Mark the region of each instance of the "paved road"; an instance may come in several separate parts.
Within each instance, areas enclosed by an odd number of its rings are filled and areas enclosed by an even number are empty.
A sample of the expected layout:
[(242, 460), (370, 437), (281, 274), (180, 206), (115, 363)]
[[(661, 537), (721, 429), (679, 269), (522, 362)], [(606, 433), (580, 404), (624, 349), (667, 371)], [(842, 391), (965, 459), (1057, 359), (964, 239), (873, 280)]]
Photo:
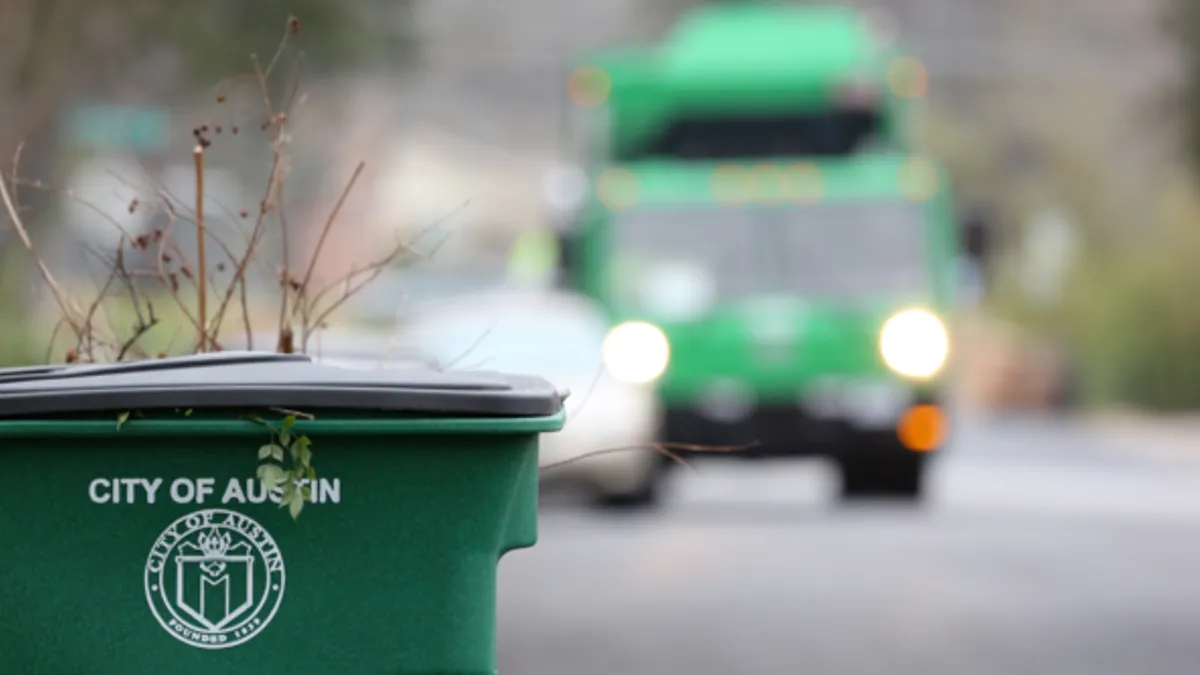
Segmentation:
[(1136, 444), (1108, 442), (1062, 422), (1024, 420), (969, 424), (937, 472), (934, 499), (921, 511), (874, 506), (843, 510), (831, 505), (832, 477), (819, 466), (780, 464), (703, 465), (699, 474), (679, 474), (670, 503), (656, 514), (630, 517), (602, 516), (571, 505), (545, 506), (539, 546), (512, 554), (500, 563), (500, 672), (515, 675), (825, 674), (836, 675), (1194, 675), (1200, 672), (1200, 468), (1140, 455)]

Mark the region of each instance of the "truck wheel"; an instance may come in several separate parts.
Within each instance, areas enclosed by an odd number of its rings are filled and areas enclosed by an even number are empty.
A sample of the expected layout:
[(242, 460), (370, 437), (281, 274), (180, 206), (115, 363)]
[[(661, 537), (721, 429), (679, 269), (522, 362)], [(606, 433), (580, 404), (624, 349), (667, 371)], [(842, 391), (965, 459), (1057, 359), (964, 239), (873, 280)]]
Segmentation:
[(601, 493), (597, 495), (596, 502), (598, 507), (611, 510), (639, 510), (651, 508), (657, 505), (660, 500), (660, 479), (654, 478), (637, 490), (623, 493)]
[(669, 468), (661, 462), (655, 462), (652, 468), (642, 483), (636, 490), (618, 493), (608, 492), (599, 492), (596, 497), (596, 505), (601, 508), (615, 510), (638, 510), (652, 508), (660, 503), (663, 483)]
[[(895, 449), (890, 453), (866, 454), (840, 460), (842, 482), (841, 497), (843, 501), (886, 498), (915, 502), (922, 501), (925, 489), (925, 456)], [(898, 452), (906, 453), (901, 455), (893, 454)]]

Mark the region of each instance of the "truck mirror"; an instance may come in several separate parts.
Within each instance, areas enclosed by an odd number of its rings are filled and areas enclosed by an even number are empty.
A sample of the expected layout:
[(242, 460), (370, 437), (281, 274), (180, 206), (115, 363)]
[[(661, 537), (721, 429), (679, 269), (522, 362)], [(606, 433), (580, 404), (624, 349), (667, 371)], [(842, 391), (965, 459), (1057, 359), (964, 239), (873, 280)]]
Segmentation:
[(576, 273), (576, 262), (577, 258), (576, 239), (569, 231), (560, 231), (555, 233), (555, 239), (557, 247), (557, 265), (558, 285), (564, 287), (573, 286)]
[(961, 242), (964, 254), (981, 265), (988, 257), (991, 251), (991, 220), (981, 210), (977, 210), (964, 217), (961, 224)]

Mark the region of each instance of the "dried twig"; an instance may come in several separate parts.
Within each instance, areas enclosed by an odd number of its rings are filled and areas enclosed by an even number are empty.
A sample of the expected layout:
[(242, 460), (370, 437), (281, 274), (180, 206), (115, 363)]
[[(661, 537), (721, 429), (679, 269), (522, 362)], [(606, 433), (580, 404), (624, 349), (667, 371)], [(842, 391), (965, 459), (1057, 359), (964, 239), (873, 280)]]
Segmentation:
[(143, 323), (139, 323), (134, 332), (121, 346), (116, 357), (116, 361), (121, 361), (145, 334), (158, 325), (159, 320), (153, 313), (152, 305), (148, 305), (150, 315), (147, 322)]
[[(160, 201), (158, 207), (166, 211), (171, 218), (171, 224), (178, 220), (195, 224), (194, 212), (177, 196), (172, 193), (164, 186), (158, 186), (153, 190)], [(230, 244), (216, 232), (206, 228), (206, 237), (216, 243), (231, 260), (235, 260), (239, 257)], [(222, 203), (216, 202), (217, 207), (221, 209), (224, 216), (234, 223), (238, 223), (239, 218), (234, 212)], [(137, 187), (115, 172), (109, 169), (108, 173), (128, 187), (137, 189)], [(142, 164), (142, 169), (148, 179), (152, 178), (149, 170)], [(239, 232), (249, 241), (248, 235), (243, 228), (239, 226)], [(164, 243), (170, 237), (160, 237), (160, 241)], [(164, 234), (170, 231), (164, 229)]]
[[(187, 203), (164, 186), (157, 186), (154, 191), (161, 201), (164, 208), (168, 209), (175, 218), (195, 225), (194, 214)], [(246, 245), (250, 243), (250, 234), (241, 223), (241, 214), (236, 213), (224, 204), (217, 202), (216, 206), (221, 209), (223, 215), (236, 225), (238, 231), (245, 240)], [(215, 232), (209, 230), (206, 235), (221, 248), (228, 255), (231, 260), (237, 260), (239, 256), (229, 244)], [(153, 180), (150, 170), (139, 159), (139, 164), (147, 179)], [(136, 187), (114, 172), (108, 172), (129, 187)], [(262, 272), (266, 272), (266, 268), (259, 259)], [(252, 258), (258, 260), (257, 255)]]
[(26, 141), (21, 140), (17, 145), (12, 158), (12, 176), (13, 180), (12, 191), (12, 199), (14, 203), (19, 204), (20, 199), (17, 181), (20, 173), (20, 163)]
[(392, 329), (389, 335), (388, 343), (384, 353), (381, 357), (377, 367), (382, 369), (395, 352), (397, 340), (401, 322), (401, 311), (398, 307), (393, 318), (393, 322)]
[[(445, 237), (427, 252), (418, 251), (408, 243), (399, 243), (386, 255), (364, 266), (355, 268), (333, 280), (312, 297), (310, 301), (314, 307), (329, 293), (341, 285), (349, 289), (353, 280), (363, 274), (374, 272), (376, 276), (403, 254), (412, 254), (422, 258), (426, 258), (434, 254), (449, 237)], [(446, 216), (438, 219), (423, 229), (417, 238), (433, 230), (458, 211), (466, 207), (466, 202), (457, 209)], [(319, 319), (313, 323), (320, 323)]]
[(553, 462), (539, 466), (539, 470), (548, 470), (560, 467), (588, 457), (628, 451), (650, 449), (665, 455), (669, 458), (687, 468), (695, 469), (674, 451), (679, 451), (699, 453), (726, 453), (742, 451), (757, 446), (756, 442), (750, 444), (730, 446), (711, 446), (676, 443), (652, 443), (611, 448), (588, 452), (581, 455), (564, 460)]
[[(108, 327), (115, 330), (116, 325), (111, 314), (109, 304), (105, 301), (110, 297), (107, 291), (116, 280), (120, 279), (130, 290), (134, 311), (137, 316), (137, 323), (134, 329), (138, 336), (153, 327), (145, 317), (130, 278), (130, 272), (126, 269), (123, 243), (116, 248), (114, 257), (110, 259), (90, 247), (85, 247), (85, 251), (110, 268), (108, 278), (97, 297), (88, 310), (83, 337), (77, 341), (76, 346), (68, 351), (67, 362), (83, 361), (93, 363), (98, 362), (95, 353), (95, 347), (99, 345), (111, 350), (123, 358), (126, 352), (135, 351), (142, 357), (146, 356), (144, 351), (137, 347), (136, 341), (123, 343), (118, 337), (103, 337), (96, 325), (95, 316), (96, 312), (103, 312)], [(50, 343), (52, 347), (56, 338), (52, 336)]]
[[(459, 369), (462, 371), (476, 371), (494, 361), (494, 357), (489, 357)], [(445, 367), (442, 368), (444, 371)]]
[(165, 348), (165, 353), (171, 353), (182, 332), (182, 326), (176, 326), (176, 328), (172, 335)]
[[(199, 333), (201, 329), (200, 321), (190, 311), (187, 304), (178, 293), (163, 265), (163, 261), (168, 250), (178, 258), (182, 266), (188, 267), (183, 254), (174, 244), (171, 236), (176, 220), (183, 219), (171, 199), (178, 200), (163, 187), (157, 190), (162, 201), (161, 206), (168, 216), (168, 226), (155, 235), (158, 240), (157, 267), (156, 276), (164, 285), (170, 289), (180, 308)], [(19, 184), (52, 193), (73, 200), (102, 216), (131, 242), (143, 241), (144, 237), (135, 237), (110, 214), (92, 202), (79, 196), (72, 191), (53, 188), (40, 181), (32, 181), (21, 179)], [(217, 234), (206, 230), (206, 238), (211, 238), (232, 260), (238, 257), (232, 248)], [(206, 343), (219, 347), (215, 336), (209, 335)], [(134, 187), (114, 173), (109, 172), (128, 186)], [(130, 276), (144, 276), (144, 273), (130, 272)]]
[[(180, 311), (199, 335), (201, 331), (201, 324), (179, 292), (178, 280), (175, 272), (167, 272), (166, 265), (170, 254), (177, 261), (181, 269), (190, 269), (190, 265), (184, 253), (175, 245), (170, 237), (176, 218), (174, 207), (168, 202), (163, 202), (163, 207), (168, 219), (168, 223), (159, 236), (158, 246), (154, 270), (148, 273), (159, 281), (170, 293)], [(218, 339), (210, 335), (208, 342), (216, 349), (221, 349)], [(127, 272), (127, 277), (144, 276), (147, 273)]]
[[(266, 69), (261, 71), (261, 80), (265, 80), (269, 78), (271, 73), (282, 55), (286, 51), (291, 33), (286, 27), (282, 38), (278, 44), (275, 52)], [(252, 58), (257, 65), (257, 55), (253, 55)], [(289, 24), (293, 19), (289, 18)]]
[(448, 362), (442, 364), (439, 370), (449, 370), (468, 356), (491, 334), (495, 327), (495, 322), (490, 327), (477, 337), (475, 341), (461, 354)]
[(130, 240), (135, 238), (126, 227), (119, 222), (110, 212), (106, 211), (91, 201), (78, 195), (73, 190), (55, 188), (41, 181), (22, 179), (14, 179), (14, 184), (37, 189), (69, 199), (92, 211), (108, 222), (123, 236)]
[(83, 336), (84, 327), (78, 317), (82, 313), (70, 301), (66, 293), (59, 284), (39, 254), (26, 228), (15, 204), (11, 197), (6, 181), (0, 176), (0, 197), (12, 223), (23, 245), (34, 260), (43, 279), (51, 290), (57, 305), (78, 339)]
[(243, 278), (240, 284), (240, 302), (242, 309), (242, 315), (247, 344), (246, 350), (253, 350), (253, 328), (248, 300), (248, 295), (247, 286)]
[[(329, 306), (317, 314), (315, 318), (305, 322), (302, 326), (302, 349), (307, 349), (308, 340), (313, 329), (318, 326), (323, 325), (330, 316), (359, 292), (376, 279), (390, 264), (404, 253), (409, 252), (408, 246), (400, 245), (386, 256), (363, 267), (353, 270), (342, 278), (344, 288), (340, 296), (335, 299)], [(331, 289), (332, 285), (318, 294), (317, 300)], [(363, 275), (368, 277), (357, 283), (353, 283), (355, 278)], [(316, 306), (316, 299), (312, 304)]]
[(303, 419), (310, 420), (316, 420), (315, 415), (280, 407), (271, 407), (270, 410), (288, 416), (292, 416)]
[(365, 168), (365, 162), (360, 161), (356, 166), (349, 180), (343, 188), (334, 206), (325, 222), (305, 272), (304, 277), (297, 290), (297, 302), (302, 306), (301, 310), (305, 327), (309, 325), (311, 306), (304, 302), (312, 277), (329, 234), (348, 197)]
[[(328, 284), (311, 299), (309, 314), (311, 318), (302, 325), (302, 344), (306, 349), (309, 336), (313, 327), (321, 325), (338, 309), (379, 276), (404, 254), (413, 254), (423, 258), (435, 253), (449, 237), (445, 237), (427, 253), (423, 253), (404, 243), (398, 244), (386, 255), (364, 266), (355, 268)], [(318, 313), (315, 309), (324, 297), (338, 287), (342, 288), (341, 294), (326, 308)], [(437, 227), (446, 218), (442, 218), (423, 229), (422, 233), (427, 232)], [(356, 283), (354, 280), (366, 274), (366, 278)]]
[(272, 164), (265, 195), (261, 204), (257, 218), (244, 254), (238, 258), (231, 281), (214, 316), (213, 325), (219, 329), (229, 305), (240, 284), (243, 283), (247, 267), (256, 254), (259, 245), (265, 232), (266, 219), (270, 211), (270, 200), (275, 193), (277, 184), (281, 177), (280, 171), (282, 164), (282, 153), (277, 147), (273, 153)]
[(602, 363), (591, 381), (587, 390), (579, 401), (578, 406), (572, 411), (567, 411), (567, 419), (569, 420), (578, 415), (586, 405), (591, 396), (594, 392), (600, 380), (603, 376), (605, 371), (605, 367)]
[[(184, 252), (175, 245), (169, 234), (174, 230), (174, 224), (179, 217), (175, 206), (165, 200), (161, 205), (168, 218), (168, 225), (160, 231), (156, 231), (155, 236), (159, 239), (155, 270), (154, 275), (166, 286), (171, 287), (169, 276), (165, 268), (166, 257), (168, 253), (174, 255), (183, 269), (191, 267)], [(231, 248), (214, 232), (205, 228), (206, 238), (214, 241), (231, 260), (238, 260), (240, 256)], [(183, 298), (172, 288), (172, 294), (181, 308), (199, 331), (199, 321), (193, 318)], [(239, 285), (244, 317), (249, 330), (249, 323), (246, 293), (246, 285), (244, 277)], [(208, 334), (208, 342), (214, 349), (220, 349), (219, 335), (211, 330)], [(206, 284), (211, 288), (213, 283)]]
[(193, 151), (195, 166), (196, 194), (196, 219), (198, 260), (197, 271), (199, 278), (197, 285), (198, 319), (199, 328), (198, 345), (198, 351), (204, 354), (208, 349), (207, 296), (208, 294), (205, 225), (203, 209), (204, 191), (204, 149), (202, 145), (196, 145)]
[[(279, 122), (281, 126), (283, 120), (278, 119), (274, 111), (269, 89), (268, 72), (263, 69), (257, 55), (252, 53), (251, 58), (255, 76), (258, 82), (260, 93), (263, 98), (263, 102), (267, 115), (267, 120), (263, 125), (264, 131)], [(284, 40), (280, 45), (281, 48), (286, 40), (286, 34)]]
[(81, 336), (76, 345), (77, 352), (81, 354), (87, 353), (89, 361), (95, 362), (95, 356), (94, 349), (95, 345), (94, 316), (106, 298), (109, 290), (116, 279), (118, 274), (118, 267), (123, 264), (124, 248), (125, 240), (123, 235), (118, 244), (116, 253), (117, 261), (111, 268), (107, 278), (94, 300), (88, 309), (84, 318), (85, 335)]
[[(235, 293), (242, 288), (241, 297), (245, 308), (245, 294), (244, 289), (246, 268), (257, 253), (257, 248), (265, 234), (267, 216), (277, 208), (286, 168), (282, 149), (285, 139), (286, 112), (275, 113), (271, 102), (268, 77), (278, 59), (286, 49), (290, 35), (296, 31), (297, 22), (294, 17), (288, 19), (284, 34), (267, 69), (262, 68), (257, 55), (252, 55), (253, 74), (231, 79), (248, 79), (252, 77), (257, 83), (267, 115), (267, 121), (263, 126), (264, 130), (270, 129), (272, 133), (272, 163), (265, 192), (244, 254), (237, 261), (233, 276), (213, 320), (212, 327), (214, 333), (218, 331)], [(243, 310), (243, 319), (247, 318), (248, 310)]]
[(304, 53), (297, 54), (297, 58), (293, 66), (290, 90), (284, 109), (293, 112), (304, 100), (304, 96), (299, 96), (299, 85), (301, 77), (301, 67), (303, 63)]
[(67, 324), (66, 317), (60, 317), (52, 330), (47, 346), (47, 350), (43, 359), (44, 362), (49, 363), (53, 361), (54, 348), (57, 340), (58, 334), (62, 327)]
[[(140, 357), (148, 359), (148, 354), (138, 346), (139, 340), (148, 332), (159, 324), (159, 319), (155, 314), (153, 304), (148, 298), (143, 300), (131, 273), (126, 267), (123, 255), (118, 255), (113, 264), (113, 268), (117, 278), (121, 280), (127, 291), (138, 322), (132, 336), (121, 344), (117, 351), (116, 360), (121, 361), (131, 351), (137, 352)], [(143, 314), (143, 303), (146, 308)]]
[(290, 354), (294, 352), (294, 329), (288, 320), (289, 314), (288, 309), (292, 290), (296, 284), (292, 269), (292, 258), (290, 230), (287, 219), (284, 193), (286, 181), (281, 174), (275, 198), (275, 209), (280, 227), (283, 258), (283, 263), (280, 267), (277, 282), (280, 290), (279, 305), (277, 351)]

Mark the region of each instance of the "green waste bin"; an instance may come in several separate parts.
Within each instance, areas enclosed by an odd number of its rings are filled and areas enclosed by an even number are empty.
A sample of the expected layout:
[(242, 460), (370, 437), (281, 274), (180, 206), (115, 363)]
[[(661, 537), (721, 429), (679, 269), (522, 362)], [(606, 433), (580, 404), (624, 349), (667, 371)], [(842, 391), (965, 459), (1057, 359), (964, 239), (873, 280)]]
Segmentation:
[[(544, 379), (483, 372), (441, 372), (422, 365), (380, 372), (322, 366), (303, 356), (228, 353), (132, 363), (0, 370), (0, 467), (6, 486), (0, 493), (0, 540), (4, 541), (0, 583), (0, 672), (16, 675), (117, 675), (478, 674), (495, 672), (495, 574), (500, 555), (536, 542), (538, 434), (562, 428), (562, 395)], [(317, 476), (303, 510), (295, 520), (256, 479), (258, 448), (271, 440), (263, 424), (241, 417), (246, 410), (312, 413), (291, 428), (311, 439)], [(121, 412), (139, 411), (119, 426)]]

